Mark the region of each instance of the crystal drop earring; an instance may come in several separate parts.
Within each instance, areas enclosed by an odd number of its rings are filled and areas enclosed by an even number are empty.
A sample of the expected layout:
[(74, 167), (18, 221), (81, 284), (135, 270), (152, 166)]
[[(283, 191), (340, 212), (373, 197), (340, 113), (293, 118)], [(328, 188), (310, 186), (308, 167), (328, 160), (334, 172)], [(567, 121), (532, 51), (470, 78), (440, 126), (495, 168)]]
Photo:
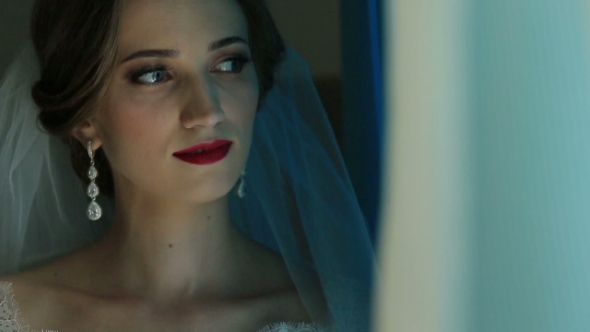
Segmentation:
[(92, 141), (88, 141), (87, 147), (87, 151), (90, 158), (90, 167), (87, 174), (89, 179), (90, 179), (90, 183), (87, 188), (87, 195), (91, 198), (91, 202), (88, 206), (87, 213), (87, 217), (91, 220), (95, 221), (101, 218), (102, 214), (102, 210), (100, 206), (96, 201), (96, 197), (98, 196), (100, 192), (98, 187), (95, 182), (95, 180), (98, 176), (98, 172), (95, 166), (94, 160), (94, 156), (92, 148)]
[(245, 179), (246, 171), (244, 170), (241, 174), (238, 187), (237, 190), (237, 195), (239, 198), (243, 198), (245, 195), (245, 188), (246, 184), (245, 183)]

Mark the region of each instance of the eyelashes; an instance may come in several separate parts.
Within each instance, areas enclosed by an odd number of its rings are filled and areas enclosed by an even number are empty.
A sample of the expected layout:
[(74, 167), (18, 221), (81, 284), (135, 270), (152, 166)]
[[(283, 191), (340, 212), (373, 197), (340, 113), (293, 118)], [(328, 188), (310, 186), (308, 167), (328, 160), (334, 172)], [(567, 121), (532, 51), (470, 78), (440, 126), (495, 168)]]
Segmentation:
[(151, 67), (143, 68), (133, 73), (129, 78), (132, 83), (144, 85), (157, 85), (162, 84), (166, 82), (171, 79), (170, 70), (165, 66), (157, 66)]
[[(158, 65), (156, 66), (151, 66), (140, 69), (130, 74), (128, 78), (131, 83), (140, 85), (155, 86), (166, 83), (172, 79), (171, 71), (169, 67), (162, 65)], [(251, 60), (247, 57), (240, 55), (227, 58), (220, 62), (210, 69), (210, 72), (215, 74), (236, 76), (240, 74), (244, 68)]]
[(216, 72), (229, 73), (233, 73), (237, 74), (241, 72), (246, 64), (251, 60), (243, 56), (235, 56), (230, 58), (226, 59), (214, 67), (212, 71)]

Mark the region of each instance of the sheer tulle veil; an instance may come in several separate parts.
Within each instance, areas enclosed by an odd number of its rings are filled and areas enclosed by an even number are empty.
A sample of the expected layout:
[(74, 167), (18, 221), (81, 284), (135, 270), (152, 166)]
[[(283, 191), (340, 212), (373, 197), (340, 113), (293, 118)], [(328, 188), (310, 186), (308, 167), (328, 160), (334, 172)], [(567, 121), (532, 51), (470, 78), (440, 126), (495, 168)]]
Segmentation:
[[(366, 227), (335, 140), (305, 62), (290, 49), (278, 71), (276, 84), (267, 96), (255, 122), (253, 144), (247, 165), (245, 198), (230, 194), (232, 218), (240, 229), (257, 241), (281, 253), (287, 264), (293, 279), (313, 319), (326, 323), (322, 308), (327, 303), (329, 321), (337, 331), (367, 331), (370, 317), (370, 288), (374, 271), (374, 258)], [(105, 215), (101, 222), (89, 222), (84, 215), (88, 203), (81, 183), (75, 175), (69, 161), (69, 152), (63, 143), (42, 131), (37, 124), (37, 109), (30, 96), (32, 85), (38, 77), (38, 63), (30, 42), (8, 70), (0, 86), (0, 275), (14, 273), (49, 261), (93, 241), (105, 231), (113, 211), (111, 202), (102, 199)]]

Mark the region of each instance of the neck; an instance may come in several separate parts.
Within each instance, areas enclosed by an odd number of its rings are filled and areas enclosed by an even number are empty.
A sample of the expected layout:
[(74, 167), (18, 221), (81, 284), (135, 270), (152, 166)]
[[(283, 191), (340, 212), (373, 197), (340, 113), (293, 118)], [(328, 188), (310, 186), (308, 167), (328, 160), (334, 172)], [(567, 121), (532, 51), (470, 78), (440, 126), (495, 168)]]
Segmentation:
[(104, 258), (104, 266), (113, 282), (108, 282), (123, 288), (116, 291), (154, 300), (169, 301), (198, 296), (223, 296), (231, 293), (231, 278), (239, 263), (237, 246), (243, 241), (241, 234), (235, 229), (230, 219), (227, 197), (203, 204), (167, 200), (159, 198), (135, 196), (132, 201), (117, 200), (117, 211), (111, 228), (97, 245)]

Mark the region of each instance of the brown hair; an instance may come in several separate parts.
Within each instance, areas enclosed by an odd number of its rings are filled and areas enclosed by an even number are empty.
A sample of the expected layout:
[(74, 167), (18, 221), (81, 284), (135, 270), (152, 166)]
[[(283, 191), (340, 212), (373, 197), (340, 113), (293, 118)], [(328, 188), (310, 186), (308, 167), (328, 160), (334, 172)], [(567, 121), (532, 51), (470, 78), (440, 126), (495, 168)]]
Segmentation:
[[(106, 93), (116, 62), (120, 19), (126, 0), (37, 0), (34, 7), (32, 25), (32, 38), (40, 64), (41, 72), (40, 79), (32, 89), (32, 96), (40, 110), (39, 122), (46, 131), (64, 140), (70, 147), (72, 164), (77, 174), (84, 182), (88, 182), (86, 173), (90, 165), (90, 161), (83, 145), (71, 136), (71, 131), (96, 110)], [(273, 85), (275, 70), (284, 57), (285, 47), (282, 39), (263, 0), (236, 0), (243, 12), (247, 22), (253, 60), (258, 75), (260, 94), (259, 105)], [(108, 161), (102, 150), (98, 150), (95, 157), (96, 165), (100, 174), (96, 181), (104, 194), (112, 195), (114, 191), (112, 176)]]

